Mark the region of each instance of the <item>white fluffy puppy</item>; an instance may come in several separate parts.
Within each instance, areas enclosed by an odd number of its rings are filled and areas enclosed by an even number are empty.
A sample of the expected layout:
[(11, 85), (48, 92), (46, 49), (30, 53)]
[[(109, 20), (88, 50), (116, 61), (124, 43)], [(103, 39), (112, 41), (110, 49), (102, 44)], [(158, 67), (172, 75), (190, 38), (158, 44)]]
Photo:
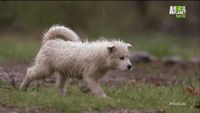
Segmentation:
[[(27, 72), (20, 86), (20, 90), (26, 90), (29, 84), (34, 80), (49, 77), (52, 73), (57, 72), (59, 73), (58, 88), (60, 94), (65, 96), (66, 90), (65, 85), (67, 78), (72, 77), (80, 78), (87, 86), (95, 96), (102, 97), (106, 97), (106, 95), (99, 85), (99, 78), (103, 76), (109, 69), (131, 70), (132, 66), (129, 57), (129, 53), (128, 49), (131, 45), (122, 41), (112, 40), (114, 41), (108, 41), (106, 40), (90, 42), (86, 41), (87, 42), (81, 42), (78, 35), (74, 32), (68, 28), (63, 26), (53, 26), (44, 34), (42, 47), (37, 55), (35, 60), (34, 65), (27, 69)], [(56, 37), (62, 36), (63, 40)]]

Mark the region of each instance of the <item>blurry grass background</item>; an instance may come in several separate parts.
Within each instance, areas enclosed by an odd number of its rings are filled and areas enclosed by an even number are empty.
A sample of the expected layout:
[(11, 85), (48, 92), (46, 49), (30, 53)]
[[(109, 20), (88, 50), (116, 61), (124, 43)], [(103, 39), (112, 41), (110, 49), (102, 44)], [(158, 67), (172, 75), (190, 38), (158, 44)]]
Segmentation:
[[(81, 39), (96, 40), (100, 36), (104, 36), (108, 38), (121, 39), (133, 44), (134, 48), (132, 50), (146, 51), (151, 53), (158, 57), (169, 55), (180, 55), (187, 59), (194, 57), (200, 56), (200, 49), (199, 45), (200, 39), (199, 33), (200, 25), (200, 14), (199, 12), (200, 2), (196, 1), (188, 2), (190, 1), (167, 1), (163, 2), (159, 1), (107, 1), (37, 1), (22, 1), (18, 2), (12, 1), (0, 1), (0, 62), (26, 61), (32, 59), (36, 54), (40, 47), (43, 32), (48, 29), (51, 25), (60, 24), (69, 27), (78, 33), (81, 37)], [(169, 7), (172, 5), (181, 5), (186, 6), (187, 15), (185, 19), (176, 19), (174, 15), (169, 15)]]
[[(179, 37), (174, 37), (174, 39), (170, 39), (168, 36), (164, 36), (165, 38), (159, 36), (155, 37), (150, 40), (149, 38), (154, 37), (150, 35), (148, 36), (136, 35), (138, 36), (132, 36), (133, 38), (126, 37), (120, 38), (127, 42), (131, 43), (134, 47), (130, 50), (133, 52), (134, 51), (146, 51), (153, 54), (154, 55), (159, 58), (164, 56), (175, 55), (179, 55), (186, 59), (187, 60), (191, 59), (192, 57), (196, 57), (200, 55), (199, 47), (199, 43), (197, 39), (190, 40), (186, 39), (182, 39)], [(28, 61), (32, 61), (34, 57), (35, 57), (41, 46), (41, 43), (42, 37), (35, 39), (33, 37), (27, 36), (18, 36), (14, 35), (16, 36), (4, 36), (4, 37), (0, 39), (0, 63), (17, 62)], [(89, 40), (94, 40), (98, 39), (98, 37), (96, 38), (91, 39)]]
[(9, 37), (2, 38), (0, 41), (0, 63), (17, 62), (27, 61), (31, 61), (37, 53), (39, 49), (40, 45), (40, 43), (39, 42), (32, 39), (20, 38), (19, 38), (15, 36), (15, 37), (11, 38), (13, 37), (7, 38)]

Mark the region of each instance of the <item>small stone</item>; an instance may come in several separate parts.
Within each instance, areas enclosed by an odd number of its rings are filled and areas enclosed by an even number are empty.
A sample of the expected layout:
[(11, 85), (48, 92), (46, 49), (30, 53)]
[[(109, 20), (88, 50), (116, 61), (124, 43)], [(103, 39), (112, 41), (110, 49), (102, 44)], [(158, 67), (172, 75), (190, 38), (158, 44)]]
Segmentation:
[(179, 56), (167, 56), (162, 58), (162, 62), (166, 65), (170, 65), (179, 64), (184, 62), (183, 58)]
[(200, 64), (200, 57), (195, 57), (191, 59), (191, 62), (195, 64)]
[(154, 56), (151, 54), (147, 52), (134, 52), (132, 53), (131, 53), (130, 57), (130, 61), (133, 63), (145, 62), (145, 63), (154, 61), (156, 59), (155, 56)]

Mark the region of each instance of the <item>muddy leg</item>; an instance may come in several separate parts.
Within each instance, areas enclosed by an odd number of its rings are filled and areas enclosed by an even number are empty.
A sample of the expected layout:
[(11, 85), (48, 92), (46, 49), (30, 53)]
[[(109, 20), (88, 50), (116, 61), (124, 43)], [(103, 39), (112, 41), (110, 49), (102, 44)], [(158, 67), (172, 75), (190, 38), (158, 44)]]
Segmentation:
[(67, 77), (61, 74), (58, 75), (57, 84), (56, 83), (58, 91), (58, 92), (60, 96), (65, 96), (66, 94), (66, 85)]
[(34, 80), (38, 79), (47, 78), (45, 77), (50, 76), (51, 73), (47, 70), (48, 69), (41, 66), (35, 65), (27, 69), (27, 71), (26, 75), (23, 80), (20, 86), (20, 90), (26, 90), (31, 82)]

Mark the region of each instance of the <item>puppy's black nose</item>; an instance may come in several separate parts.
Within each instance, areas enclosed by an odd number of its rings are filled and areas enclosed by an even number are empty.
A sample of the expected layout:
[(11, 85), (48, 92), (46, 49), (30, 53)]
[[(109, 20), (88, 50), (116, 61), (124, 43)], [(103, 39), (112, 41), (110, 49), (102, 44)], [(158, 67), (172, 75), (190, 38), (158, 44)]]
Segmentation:
[(132, 65), (127, 65), (128, 70), (130, 70), (132, 67)]

